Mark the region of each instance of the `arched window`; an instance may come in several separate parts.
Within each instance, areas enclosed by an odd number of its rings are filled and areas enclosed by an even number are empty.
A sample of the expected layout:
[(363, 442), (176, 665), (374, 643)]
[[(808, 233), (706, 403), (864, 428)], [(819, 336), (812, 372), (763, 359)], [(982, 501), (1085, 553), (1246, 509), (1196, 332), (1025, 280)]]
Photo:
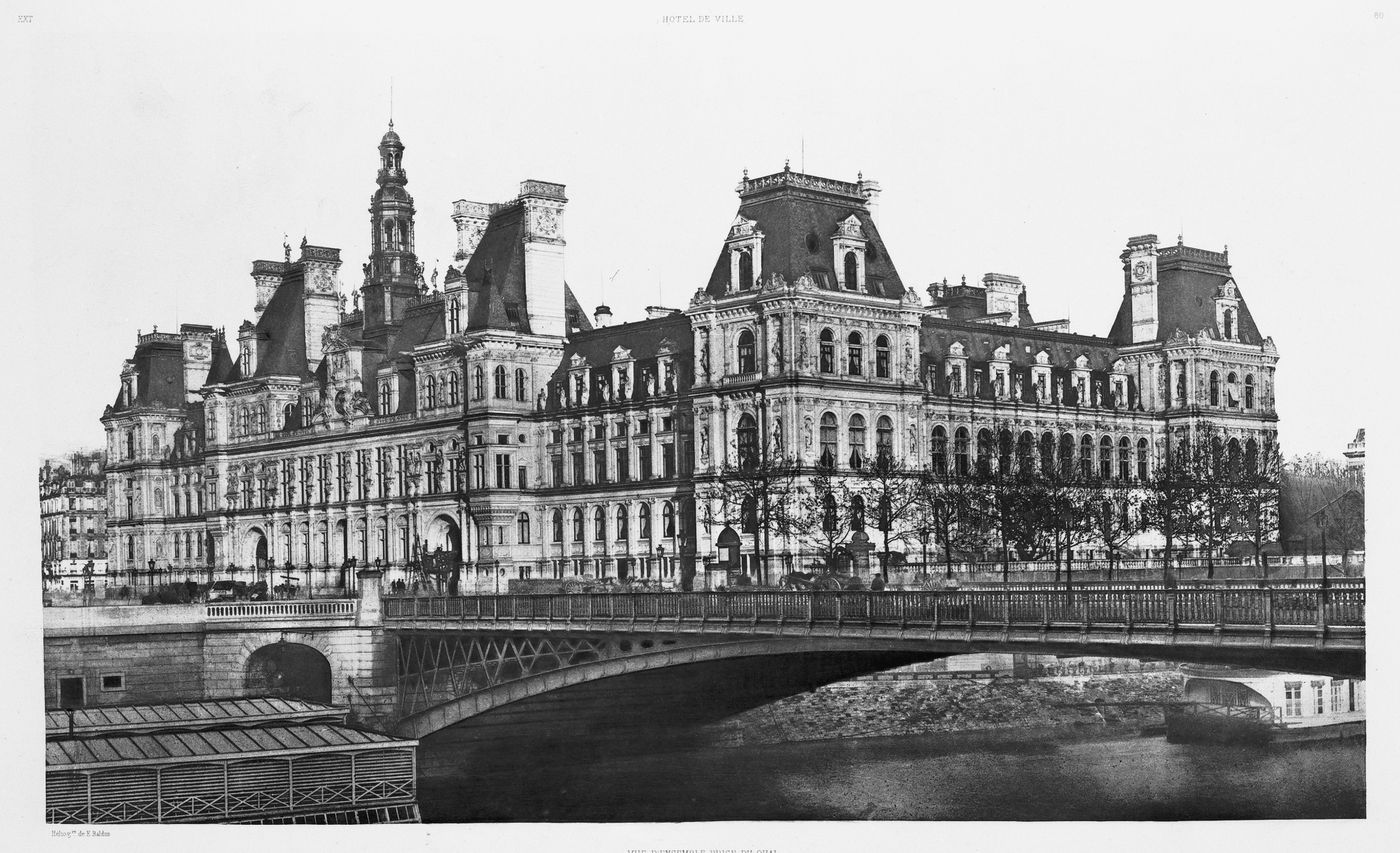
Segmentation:
[(1149, 445), (1146, 438), (1140, 438), (1137, 444), (1137, 477), (1139, 481), (1147, 481), (1149, 478), (1149, 458), (1148, 453)]
[(966, 428), (960, 427), (955, 431), (954, 442), (954, 466), (955, 474), (960, 477), (966, 477), (970, 472), (969, 447), (969, 434)]
[(1238, 439), (1232, 437), (1227, 444), (1227, 468), (1228, 476), (1232, 479), (1239, 479), (1242, 473), (1243, 454), (1241, 445)]
[(1010, 430), (1002, 429), (998, 436), (998, 473), (1005, 477), (1012, 474), (1013, 439)]
[(1209, 398), (1211, 406), (1218, 406), (1220, 403), (1220, 377), (1218, 371), (1212, 371), (1209, 378)]
[(1081, 437), (1079, 451), (1079, 477), (1087, 479), (1093, 475), (1093, 453), (1094, 445), (1092, 437), (1087, 434)]
[(857, 290), (859, 286), (858, 277), (858, 262), (855, 252), (849, 250), (844, 257), (844, 266), (845, 288), (848, 290)]
[(1223, 311), (1224, 329), (1224, 336), (1225, 340), (1233, 340), (1235, 336), (1235, 331), (1234, 314), (1233, 310), (1228, 308)]
[(1034, 437), (1029, 431), (1025, 431), (1019, 437), (1017, 443), (1017, 459), (1016, 464), (1017, 472), (1024, 476), (1031, 476), (1034, 472), (1034, 463), (1035, 441)]
[(298, 424), (296, 416), (295, 406), (288, 402), (283, 408), (283, 429), (291, 429), (296, 428)]
[(823, 517), (822, 521), (823, 531), (830, 533), (836, 531), (838, 526), (836, 501), (834, 496), (831, 492), (827, 492), (823, 497)]
[(515, 398), (517, 402), (527, 402), (527, 377), (524, 368), (518, 368), (515, 372)]
[(460, 332), (460, 304), (458, 298), (450, 298), (448, 301), (448, 315), (449, 333), (454, 334)]
[(853, 414), (849, 420), (848, 431), (848, 442), (851, 450), (849, 462), (852, 469), (858, 469), (862, 466), (866, 453), (866, 425), (864, 417), (859, 414)]
[(551, 534), (553, 543), (559, 543), (563, 541), (563, 528), (564, 526), (562, 510), (557, 509), (553, 511), (551, 518)]
[(892, 421), (888, 416), (883, 415), (878, 418), (877, 425), (876, 458), (891, 461), (894, 455), (894, 429)]
[(991, 468), (994, 451), (994, 440), (991, 431), (986, 429), (980, 429), (977, 436), (977, 457), (976, 462), (978, 474), (985, 476), (991, 473)]
[(863, 497), (859, 495), (854, 495), (851, 500), (851, 531), (856, 532), (863, 531), (865, 526), (865, 502)]
[(737, 342), (738, 370), (739, 374), (748, 374), (756, 372), (754, 345), (754, 333), (748, 329), (744, 329), (739, 333)]
[(751, 469), (757, 466), (759, 460), (758, 435), (758, 430), (756, 421), (752, 414), (746, 413), (740, 417), (737, 429), (737, 444), (738, 460), (741, 467), (745, 469)]
[(889, 341), (887, 336), (883, 335), (879, 335), (876, 340), (875, 344), (876, 362), (876, 374), (877, 378), (890, 378), (890, 362)]
[(851, 332), (848, 337), (848, 358), (847, 371), (848, 375), (857, 376), (862, 375), (863, 369), (863, 338), (859, 332)]
[(1237, 408), (1240, 404), (1237, 387), (1238, 377), (1236, 373), (1230, 372), (1227, 377), (1226, 394), (1226, 401), (1228, 406), (1232, 408)]
[(1105, 435), (1100, 438), (1099, 459), (1099, 478), (1106, 480), (1111, 479), (1112, 473), (1113, 442), (1110, 436)]
[(819, 372), (828, 374), (835, 373), (834, 363), (835, 359), (834, 334), (831, 329), (823, 329), (819, 336)]
[(527, 512), (520, 512), (517, 517), (517, 536), (519, 544), (530, 544), (530, 518)]
[(946, 429), (940, 425), (936, 425), (932, 431), (931, 452), (931, 461), (934, 472), (941, 476), (947, 474), (947, 438)]
[(1074, 475), (1074, 451), (1075, 447), (1072, 435), (1063, 432), (1060, 437), (1058, 450), (1059, 474), (1060, 478), (1069, 479)]
[(1118, 478), (1125, 481), (1131, 479), (1131, 449), (1129, 439), (1125, 436), (1120, 438), (1118, 445)]
[(664, 501), (662, 507), (662, 533), (664, 537), (671, 538), (675, 536), (675, 513), (673, 504), (669, 501)]
[(1254, 408), (1254, 377), (1251, 375), (1246, 375), (1244, 383), (1244, 408), (1249, 409)]
[(473, 368), (473, 378), (472, 399), (477, 400), (484, 399), (485, 395), (484, 384), (484, 372), (482, 366), (478, 365)]
[(130, 459), (136, 456), (134, 432), (129, 431), (125, 434), (126, 458)]
[(823, 468), (834, 468), (838, 454), (838, 428), (836, 416), (830, 412), (821, 415), (820, 426), (820, 440), (821, 444), (820, 463)]
[(572, 524), (572, 540), (575, 542), (584, 542), (584, 514), (582, 509), (576, 508), (573, 513)]
[(628, 511), (625, 505), (617, 506), (615, 515), (616, 521), (616, 537), (617, 541), (624, 542), (628, 540), (629, 536)]
[(638, 519), (639, 539), (648, 541), (652, 539), (651, 524), (651, 513), (649, 504), (643, 503), (639, 506), (638, 515)]
[(753, 261), (751, 253), (748, 251), (739, 250), (738, 268), (739, 272), (738, 290), (747, 290), (752, 288), (754, 284), (754, 278)]
[(425, 407), (429, 409), (435, 408), (437, 404), (437, 383), (436, 378), (430, 375), (426, 378), (425, 385)]
[(1254, 438), (1251, 438), (1246, 442), (1244, 459), (1245, 473), (1250, 476), (1254, 476), (1258, 474), (1259, 470), (1258, 461), (1258, 444)]
[(240, 410), (240, 436), (247, 436), (250, 432), (250, 411), (246, 406)]
[(392, 401), (391, 386), (387, 380), (380, 384), (380, 414), (383, 415), (391, 414)]
[(498, 365), (493, 369), (494, 389), (494, 397), (497, 399), (507, 399), (507, 389), (506, 370), (504, 366)]
[(1040, 464), (1042, 475), (1048, 478), (1055, 476), (1055, 448), (1056, 442), (1053, 433), (1047, 431), (1041, 436), (1039, 444)]
[(602, 506), (595, 508), (594, 517), (594, 541), (606, 541), (606, 514)]
[(460, 379), (458, 373), (454, 371), (448, 374), (448, 404), (452, 406), (456, 406), (460, 404)]

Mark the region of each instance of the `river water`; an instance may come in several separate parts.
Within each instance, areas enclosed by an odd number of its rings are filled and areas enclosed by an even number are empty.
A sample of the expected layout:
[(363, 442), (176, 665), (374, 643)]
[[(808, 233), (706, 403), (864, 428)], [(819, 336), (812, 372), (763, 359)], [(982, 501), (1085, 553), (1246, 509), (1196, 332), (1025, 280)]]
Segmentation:
[[(626, 822), (741, 820), (1127, 820), (1307, 818), (1359, 818), (1365, 816), (1365, 742), (1266, 747), (1167, 744), (1164, 737), (1098, 730), (1066, 737), (1065, 731), (1018, 732), (964, 733), (783, 743), (759, 746), (694, 748), (629, 755), (516, 754), (501, 758), (513, 769), (489, 770), (473, 759), (451, 775), (420, 779), (420, 801), (424, 822), (545, 821)], [(435, 755), (435, 764), (451, 763), (451, 756)]]

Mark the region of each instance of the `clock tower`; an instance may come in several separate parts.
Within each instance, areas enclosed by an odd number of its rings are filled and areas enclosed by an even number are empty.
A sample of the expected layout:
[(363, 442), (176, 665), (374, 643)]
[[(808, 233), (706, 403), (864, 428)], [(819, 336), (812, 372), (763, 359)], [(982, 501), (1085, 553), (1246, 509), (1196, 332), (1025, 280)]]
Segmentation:
[(377, 178), (379, 188), (371, 199), (371, 255), (365, 267), (365, 279), (361, 289), (364, 308), (364, 331), (367, 336), (382, 335), (401, 324), (410, 299), (418, 295), (419, 270), (415, 247), (413, 198), (405, 190), (407, 179), (402, 163), (404, 146), (391, 124), (378, 146), (381, 163)]
[(1158, 303), (1157, 238), (1154, 234), (1132, 237), (1120, 257), (1123, 263), (1128, 300), (1131, 307), (1132, 343), (1138, 343), (1155, 340), (1158, 332)]

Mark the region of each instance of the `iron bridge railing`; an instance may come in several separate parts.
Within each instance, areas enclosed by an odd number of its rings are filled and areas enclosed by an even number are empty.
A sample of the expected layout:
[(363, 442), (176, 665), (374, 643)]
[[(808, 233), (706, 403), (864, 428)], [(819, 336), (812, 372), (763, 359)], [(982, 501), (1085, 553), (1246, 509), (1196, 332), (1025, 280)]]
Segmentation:
[(1255, 588), (1208, 588), (1077, 590), (1058, 589), (846, 592), (756, 591), (752, 592), (569, 594), (474, 596), (388, 596), (382, 601), (385, 624), (431, 621), (470, 623), (540, 623), (675, 626), (720, 623), (760, 626), (856, 626), (908, 628), (995, 626), (1059, 628), (1162, 627), (1175, 632), (1179, 627), (1297, 632), (1310, 629), (1364, 638), (1365, 585), (1341, 589)]

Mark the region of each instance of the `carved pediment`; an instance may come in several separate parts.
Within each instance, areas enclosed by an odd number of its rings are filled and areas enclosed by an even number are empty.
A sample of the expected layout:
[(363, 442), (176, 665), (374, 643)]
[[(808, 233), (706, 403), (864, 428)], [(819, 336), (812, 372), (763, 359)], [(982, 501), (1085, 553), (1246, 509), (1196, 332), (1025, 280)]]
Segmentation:
[(837, 224), (836, 236), (858, 239), (865, 239), (859, 219), (855, 214), (852, 214)]
[(993, 360), (1000, 361), (1005, 361), (1009, 360), (1009, 356), (1010, 344), (1004, 344), (994, 349)]
[(949, 357), (965, 357), (965, 347), (963, 343), (959, 341), (955, 341), (950, 345), (948, 353)]
[(1121, 374), (1126, 372), (1125, 369), (1126, 365), (1124, 359), (1118, 358), (1112, 364), (1112, 372), (1116, 374)]
[(1035, 354), (1035, 364), (1043, 366), (1049, 365), (1050, 361), (1050, 353), (1046, 350), (1043, 349)]
[(761, 236), (761, 232), (758, 228), (758, 224), (755, 220), (751, 220), (740, 214), (732, 221), (729, 231), (729, 239), (731, 240), (751, 237), (756, 236)]
[(677, 351), (677, 344), (668, 337), (662, 339), (658, 345), (656, 352), (658, 356), (672, 354)]
[(622, 346), (618, 346), (613, 350), (612, 357), (612, 361), (616, 362), (630, 360), (632, 357), (631, 350)]
[(570, 362), (571, 368), (577, 369), (584, 368), (589, 366), (589, 362), (582, 354), (576, 353), (571, 358)]
[(1080, 370), (1084, 370), (1089, 368), (1089, 359), (1087, 355), (1081, 354), (1075, 358), (1075, 367)]

